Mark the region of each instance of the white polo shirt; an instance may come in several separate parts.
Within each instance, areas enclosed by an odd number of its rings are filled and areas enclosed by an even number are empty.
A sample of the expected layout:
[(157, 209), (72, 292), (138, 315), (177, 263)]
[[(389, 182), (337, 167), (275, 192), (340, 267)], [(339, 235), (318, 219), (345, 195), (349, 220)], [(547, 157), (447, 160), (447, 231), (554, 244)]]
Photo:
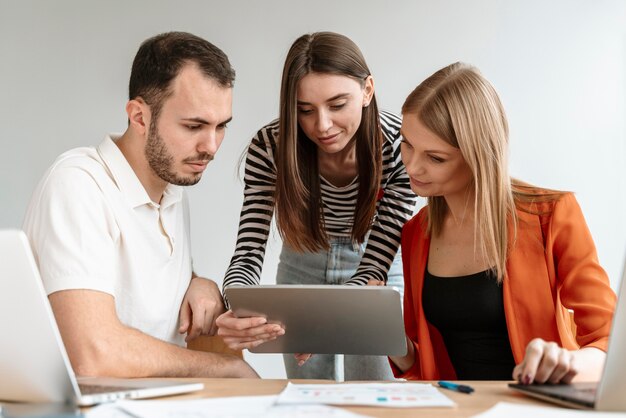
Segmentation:
[(119, 136), (109, 135), (97, 148), (89, 147), (73, 149), (58, 157), (36, 188), (28, 208), (23, 228), (28, 236), (48, 294), (69, 289), (88, 289), (108, 293), (114, 297), (117, 314), (122, 323), (159, 339), (182, 345), (185, 339), (177, 333), (179, 309), (192, 275), (188, 202), (182, 186), (168, 185), (159, 205), (152, 202), (127, 160), (114, 142)]

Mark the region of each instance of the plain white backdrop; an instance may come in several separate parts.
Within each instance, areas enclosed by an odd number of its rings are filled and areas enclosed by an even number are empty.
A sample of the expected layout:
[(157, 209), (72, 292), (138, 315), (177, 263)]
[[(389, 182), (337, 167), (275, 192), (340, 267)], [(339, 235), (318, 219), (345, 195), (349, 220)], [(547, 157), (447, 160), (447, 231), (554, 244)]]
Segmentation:
[[(499, 92), (507, 110), (511, 133), (512, 175), (538, 185), (575, 191), (597, 245), (600, 259), (610, 276), (614, 289), (619, 284), (626, 239), (626, 2), (619, 0), (463, 0), (332, 1), (268, 0), (190, 1), (164, 2), (112, 0), (108, 2), (0, 0), (0, 228), (20, 227), (31, 193), (40, 177), (58, 154), (72, 147), (98, 144), (107, 132), (122, 132), (126, 126), (125, 104), (131, 62), (142, 39), (169, 30), (189, 31), (209, 40), (227, 52), (237, 73), (234, 95), (234, 118), (215, 161), (211, 163), (200, 183), (190, 189), (195, 271), (220, 283), (234, 248), (243, 188), (237, 168), (241, 154), (257, 129), (277, 116), (281, 67), (290, 44), (301, 34), (321, 30), (337, 31), (351, 37), (361, 48), (375, 77), (379, 107), (398, 113), (406, 95), (429, 74), (454, 61), (465, 61), (478, 66)], [(285, 377), (280, 355), (245, 355), (264, 378)], [(273, 283), (280, 243), (275, 233), (269, 244), (262, 280), (263, 284)]]

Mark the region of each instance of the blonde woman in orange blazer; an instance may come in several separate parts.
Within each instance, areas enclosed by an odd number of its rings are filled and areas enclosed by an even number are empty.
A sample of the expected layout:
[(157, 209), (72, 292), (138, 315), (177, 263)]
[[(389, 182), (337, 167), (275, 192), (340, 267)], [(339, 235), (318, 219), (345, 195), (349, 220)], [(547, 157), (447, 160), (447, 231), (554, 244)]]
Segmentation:
[[(403, 227), (402, 241), (405, 287), (404, 309), (408, 355), (390, 358), (396, 376), (411, 379), (516, 379), (525, 384), (536, 382), (567, 383), (573, 380), (597, 380), (602, 370), (615, 300), (606, 273), (599, 264), (594, 244), (579, 206), (573, 194), (534, 187), (510, 178), (508, 172), (508, 128), (505, 114), (497, 93), (474, 67), (457, 62), (436, 72), (413, 91), (403, 105), (402, 156), (415, 193), (428, 198), (428, 205)], [(568, 309), (574, 311), (575, 334)]]

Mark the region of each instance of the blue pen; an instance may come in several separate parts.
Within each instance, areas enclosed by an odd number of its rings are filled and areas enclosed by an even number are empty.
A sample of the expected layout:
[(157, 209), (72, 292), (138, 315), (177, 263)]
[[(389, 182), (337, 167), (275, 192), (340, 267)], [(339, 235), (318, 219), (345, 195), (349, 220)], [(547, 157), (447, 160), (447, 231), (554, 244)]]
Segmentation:
[(474, 390), (471, 386), (459, 384), (454, 383), (446, 381), (440, 381), (439, 380), (438, 385), (443, 388), (463, 393), (470, 394), (475, 391)]

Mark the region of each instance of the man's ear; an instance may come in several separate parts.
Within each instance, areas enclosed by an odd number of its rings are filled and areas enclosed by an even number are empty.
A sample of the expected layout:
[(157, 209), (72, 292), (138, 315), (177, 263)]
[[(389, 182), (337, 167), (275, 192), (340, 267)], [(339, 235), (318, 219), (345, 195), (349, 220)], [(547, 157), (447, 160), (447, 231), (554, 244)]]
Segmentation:
[(146, 133), (150, 123), (150, 112), (149, 107), (144, 100), (139, 97), (135, 99), (129, 100), (126, 106), (126, 110), (129, 122), (129, 126), (138, 133), (142, 135)]

